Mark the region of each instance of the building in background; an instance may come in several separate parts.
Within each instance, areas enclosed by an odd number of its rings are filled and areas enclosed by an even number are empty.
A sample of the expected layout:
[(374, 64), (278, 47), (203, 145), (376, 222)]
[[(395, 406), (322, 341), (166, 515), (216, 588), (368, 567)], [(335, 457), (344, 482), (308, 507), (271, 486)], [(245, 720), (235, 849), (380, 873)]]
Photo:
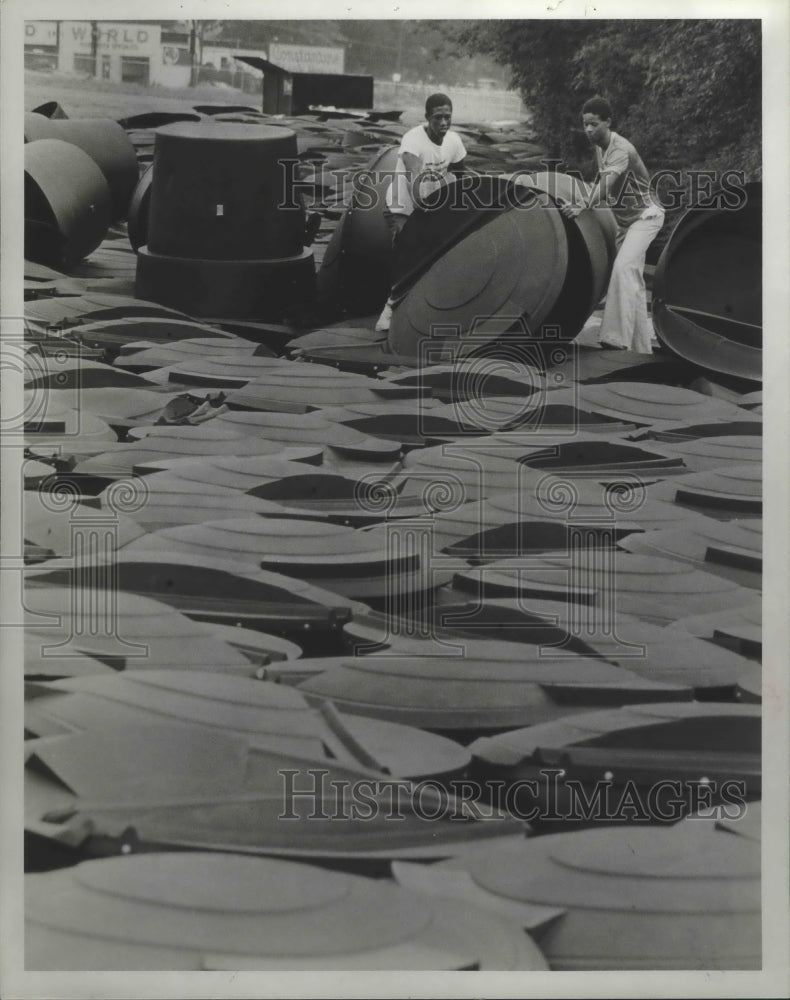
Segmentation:
[(25, 50), (25, 67), (30, 69), (45, 70), (56, 70), (58, 66), (59, 34), (59, 23), (54, 21), (26, 21), (25, 26), (24, 44)]
[(158, 25), (120, 22), (63, 21), (57, 22), (58, 50), (58, 67), (59, 72), (93, 75), (101, 79), (116, 82), (131, 82), (147, 85), (155, 81), (162, 59), (161, 29)]
[[(99, 21), (28, 21), (25, 26), (25, 68), (95, 77), (117, 83), (124, 82), (175, 88), (188, 87), (193, 80), (193, 60), (189, 32), (165, 31), (159, 25), (137, 22)], [(242, 54), (266, 58), (266, 51), (205, 43), (200, 46), (194, 82), (221, 84), (256, 93), (260, 93), (262, 73), (256, 68), (237, 62), (233, 57)]]

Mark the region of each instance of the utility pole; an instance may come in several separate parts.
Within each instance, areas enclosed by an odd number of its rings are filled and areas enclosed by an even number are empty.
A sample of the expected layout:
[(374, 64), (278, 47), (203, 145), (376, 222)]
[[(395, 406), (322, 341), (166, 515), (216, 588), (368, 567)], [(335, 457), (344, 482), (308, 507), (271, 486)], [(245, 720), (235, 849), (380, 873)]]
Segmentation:
[(398, 90), (402, 77), (401, 69), (402, 64), (403, 41), (405, 25), (405, 21), (401, 20), (399, 24), (397, 53), (396, 58), (396, 70), (393, 75), (393, 79), (395, 83), (394, 100), (398, 101)]
[(92, 73), (95, 79), (98, 75), (98, 46), (99, 36), (98, 21), (91, 21), (91, 54), (93, 70)]
[(189, 46), (191, 66), (190, 79), (190, 87), (196, 87), (198, 80), (199, 68), (202, 56), (201, 47), (201, 43), (202, 27), (200, 22), (193, 19), (190, 23), (190, 41)]

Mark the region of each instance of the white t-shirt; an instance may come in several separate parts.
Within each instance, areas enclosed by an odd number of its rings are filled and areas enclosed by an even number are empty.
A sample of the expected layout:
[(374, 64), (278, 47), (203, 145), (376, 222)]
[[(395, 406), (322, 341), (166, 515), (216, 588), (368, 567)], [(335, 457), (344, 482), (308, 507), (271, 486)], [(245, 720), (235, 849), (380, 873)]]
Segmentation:
[(399, 148), (396, 173), (386, 193), (385, 200), (388, 209), (394, 214), (411, 215), (414, 209), (402, 157), (404, 153), (410, 153), (420, 160), (422, 170), (429, 170), (440, 177), (433, 179), (426, 178), (419, 184), (420, 197), (425, 197), (440, 187), (442, 178), (447, 176), (450, 164), (459, 162), (465, 158), (466, 151), (459, 135), (450, 130), (445, 134), (441, 145), (434, 144), (428, 136), (425, 126), (419, 124), (404, 134)]

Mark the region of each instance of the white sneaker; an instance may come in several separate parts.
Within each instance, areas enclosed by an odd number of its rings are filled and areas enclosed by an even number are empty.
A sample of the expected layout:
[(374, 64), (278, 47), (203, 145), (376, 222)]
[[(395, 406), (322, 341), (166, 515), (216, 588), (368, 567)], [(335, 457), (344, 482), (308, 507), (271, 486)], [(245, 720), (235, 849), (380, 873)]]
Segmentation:
[(392, 307), (389, 302), (386, 303), (382, 312), (375, 326), (375, 332), (384, 332), (389, 331), (392, 314)]

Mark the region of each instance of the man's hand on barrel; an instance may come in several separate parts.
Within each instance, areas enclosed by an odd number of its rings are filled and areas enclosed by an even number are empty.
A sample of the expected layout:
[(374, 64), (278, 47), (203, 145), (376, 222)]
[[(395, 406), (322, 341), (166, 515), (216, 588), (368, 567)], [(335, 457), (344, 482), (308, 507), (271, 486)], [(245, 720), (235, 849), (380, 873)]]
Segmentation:
[(559, 198), (557, 202), (558, 207), (563, 215), (567, 218), (572, 220), (578, 216), (583, 211), (585, 206), (577, 205)]

